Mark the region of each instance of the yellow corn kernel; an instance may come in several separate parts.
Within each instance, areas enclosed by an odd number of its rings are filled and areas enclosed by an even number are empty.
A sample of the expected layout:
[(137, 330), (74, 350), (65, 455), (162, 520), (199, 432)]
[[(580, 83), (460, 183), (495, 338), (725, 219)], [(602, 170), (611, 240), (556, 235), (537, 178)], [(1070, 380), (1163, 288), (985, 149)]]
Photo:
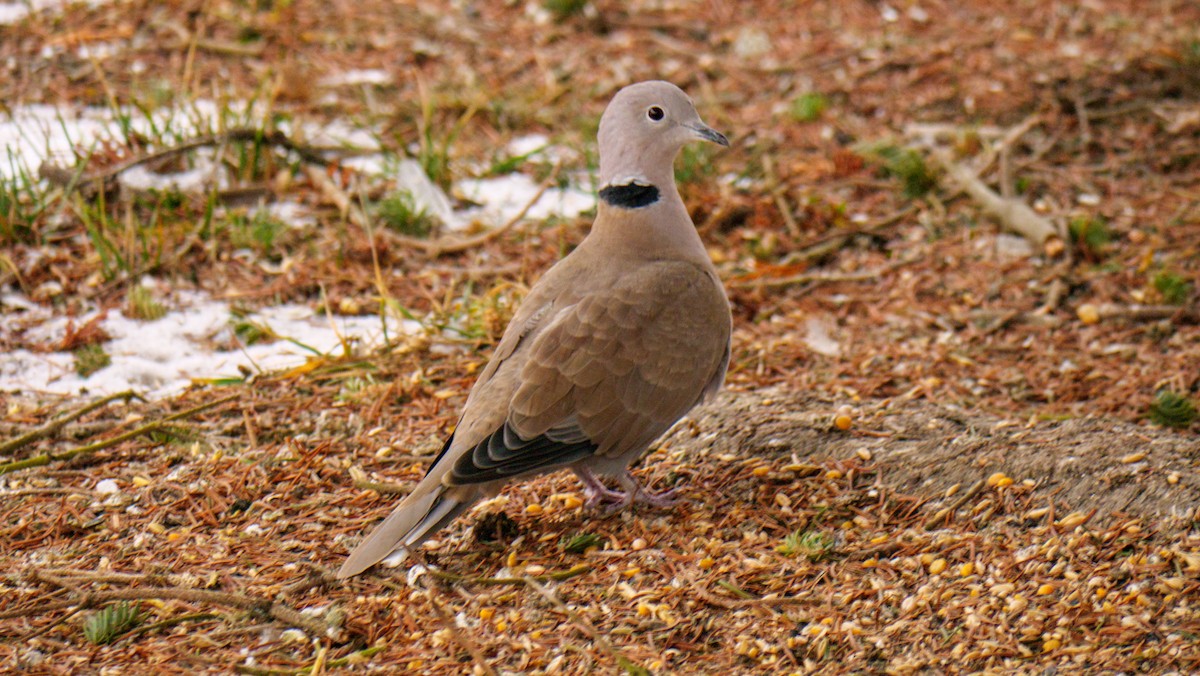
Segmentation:
[(959, 571), (960, 576), (965, 577), (973, 575), (975, 571), (975, 567), (973, 562), (968, 562), (961, 565)]
[(479, 614), (479, 618), (483, 621), (490, 621), (494, 617), (495, 613), (494, 609), (485, 607), (480, 609)]
[(843, 414), (835, 417), (834, 424), (840, 431), (848, 431), (852, 426), (852, 420), (850, 416)]
[(1040, 586), (1037, 590), (1037, 595), (1047, 595), (1052, 594), (1055, 590), (1054, 585), (1046, 583)]
[(704, 557), (698, 562), (698, 566), (703, 570), (708, 570), (714, 567), (715, 563), (714, 559), (710, 557)]
[(988, 477), (986, 481), (987, 485), (993, 487), (999, 487), (1003, 482), (1007, 481), (1007, 485), (1012, 483), (1011, 478), (1001, 472), (997, 472)]
[(526, 514), (533, 516), (535, 516), (543, 514), (545, 510), (540, 504), (535, 503), (528, 505), (525, 509)]
[(1056, 650), (1062, 646), (1061, 640), (1052, 638), (1047, 640), (1043, 644), (1043, 651), (1048, 652)]
[(938, 574), (944, 571), (947, 566), (947, 561), (941, 557), (931, 562), (928, 569), (930, 574)]

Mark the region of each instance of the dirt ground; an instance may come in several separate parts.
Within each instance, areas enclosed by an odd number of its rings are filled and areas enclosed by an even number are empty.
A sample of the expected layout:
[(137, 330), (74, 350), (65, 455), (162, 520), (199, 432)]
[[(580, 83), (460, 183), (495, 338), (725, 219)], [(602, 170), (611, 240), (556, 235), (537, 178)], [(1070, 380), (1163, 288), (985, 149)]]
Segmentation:
[(691, 413), (688, 424), (663, 441), (668, 447), (769, 458), (791, 456), (811, 462), (853, 458), (866, 452), (878, 483), (929, 500), (927, 511), (938, 508), (946, 491), (956, 486), (964, 489), (997, 473), (1036, 484), (1035, 493), (1060, 505), (1060, 509), (1095, 511), (1098, 522), (1131, 516), (1193, 518), (1200, 501), (1200, 448), (1193, 436), (1102, 418), (1090, 418), (1055, 421), (1014, 421), (970, 410), (915, 401), (865, 402), (856, 406), (863, 415), (854, 423), (863, 433), (840, 433), (832, 426), (836, 408), (831, 401), (788, 393), (785, 388), (776, 387), (750, 392), (729, 393)]
[[(1178, 414), (1167, 428), (1151, 411), (1161, 392), (1195, 403), (1200, 387), (1200, 5), (1191, 0), (1055, 2), (384, 2), (127, 1), (39, 11), (0, 31), (0, 111), (41, 104), (137, 109), (217, 101), (225, 115), (205, 149), (229, 167), (233, 185), (164, 195), (122, 192), (110, 184), (125, 162), (175, 148), (149, 171), (181, 171), (197, 158), (182, 138), (131, 134), (44, 175), (68, 180), (0, 184), (0, 286), (69, 317), (91, 308), (127, 308), (143, 275), (250, 307), (291, 301), (350, 315), (397, 307), (425, 320), (428, 330), (375, 351), (317, 356), (288, 373), (249, 373), (159, 401), (110, 402), (57, 429), (45, 427), (90, 398), (4, 394), (0, 441), (43, 430), (0, 453), (0, 669), (26, 673), (677, 673), (1200, 673), (1200, 422)], [(406, 568), (339, 582), (330, 573), (417, 478), (452, 426), (473, 380), (525, 288), (588, 233), (589, 216), (527, 223), (451, 253), (412, 242), (412, 232), (355, 222), (344, 202), (378, 207), (397, 185), (349, 168), (357, 149), (310, 147), (281, 135), (297, 121), (370, 127), (386, 155), (417, 158), (438, 183), (516, 170), (551, 185), (552, 166), (515, 162), (497, 149), (533, 132), (572, 152), (567, 170), (589, 170), (598, 116), (617, 87), (647, 78), (669, 78), (690, 93), (707, 122), (734, 139), (729, 151), (686, 151), (677, 166), (681, 192), (729, 291), (735, 325), (728, 391), (684, 421), (637, 469), (654, 487), (682, 486), (680, 506), (601, 517), (581, 511), (577, 481), (561, 473), (518, 484), (451, 526)], [(969, 168), (990, 191), (1029, 206), (1054, 236), (1023, 232), (946, 175), (953, 166)], [(104, 343), (87, 331), (40, 343), (19, 308), (4, 306), (2, 349), (66, 350)], [(299, 202), (315, 215), (307, 229), (253, 222), (245, 203)], [(379, 68), (385, 79), (338, 85), (337, 76)], [(256, 144), (221, 134), (238, 125), (257, 126)], [(268, 110), (261, 120), (239, 114), (251, 100)], [(229, 217), (205, 229), (216, 203)]]

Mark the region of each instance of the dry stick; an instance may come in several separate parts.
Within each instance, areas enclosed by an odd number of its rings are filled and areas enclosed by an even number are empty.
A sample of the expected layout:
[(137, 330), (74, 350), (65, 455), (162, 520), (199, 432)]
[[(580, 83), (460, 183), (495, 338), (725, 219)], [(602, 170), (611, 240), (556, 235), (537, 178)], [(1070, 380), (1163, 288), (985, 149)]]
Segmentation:
[(1200, 307), (1193, 305), (1189, 306), (1161, 305), (1142, 305), (1138, 304), (1124, 305), (1105, 303), (1096, 307), (1099, 320), (1154, 321), (1169, 319), (1180, 322), (1200, 323)]
[(0, 455), (5, 455), (14, 450), (46, 437), (57, 433), (63, 427), (89, 413), (119, 399), (126, 403), (135, 398), (141, 401), (145, 401), (143, 397), (132, 390), (128, 390), (101, 398), (44, 425), (0, 444)]
[[(53, 603), (3, 614), (0, 618), (38, 614), (67, 607), (80, 606), (89, 608), (115, 600), (137, 600), (168, 599), (196, 603), (205, 603), (245, 609), (264, 614), (284, 623), (302, 629), (314, 637), (330, 637), (335, 628), (278, 602), (234, 593), (175, 587), (151, 587), (95, 592), (77, 593), (81, 598)], [(34, 571), (31, 576), (36, 580), (61, 587), (72, 588), (71, 581)]]
[[(317, 164), (325, 164), (326, 160), (322, 155), (314, 150), (293, 141), (280, 131), (265, 131), (253, 128), (233, 128), (225, 131), (196, 138), (192, 140), (119, 163), (85, 175), (75, 182), (80, 185), (109, 180), (120, 174), (140, 165), (175, 156), (198, 148), (219, 145), (231, 142), (262, 141), (271, 145), (275, 145), (296, 153), (307, 162)], [(53, 183), (69, 185), (67, 178), (69, 174), (63, 168), (44, 162), (39, 169), (39, 175)]]
[(989, 188), (970, 170), (954, 161), (945, 150), (932, 149), (931, 156), (956, 183), (986, 211), (998, 219), (1009, 229), (1020, 234), (1035, 244), (1042, 247), (1047, 255), (1053, 257), (1062, 253), (1065, 247), (1055, 227), (1048, 221), (1040, 216), (1024, 203), (1015, 199), (1009, 200), (1002, 197)]
[[(390, 232), (390, 238), (404, 245), (421, 251), (431, 257), (460, 252), (482, 245), (506, 233), (522, 221), (528, 212), (541, 198), (557, 177), (561, 164), (556, 164), (550, 176), (542, 184), (531, 200), (527, 202), (521, 210), (501, 226), (489, 230), (477, 236), (465, 238), (453, 237), (443, 237), (436, 240), (426, 240)], [(349, 195), (334, 183), (323, 169), (311, 166), (306, 168), (306, 173), (312, 183), (354, 224), (365, 229), (370, 228), (370, 222), (364, 211), (353, 203)]]
[(188, 417), (231, 401), (241, 396), (239, 393), (224, 398), (203, 404), (142, 426), (130, 431), (105, 440), (59, 453), (48, 452), (41, 455), (0, 465), (0, 475), (34, 467), (47, 465), (55, 461), (69, 460), (81, 455), (85, 455), (109, 447), (138, 436), (163, 429), (168, 422)]
[(950, 506), (942, 509), (926, 520), (922, 527), (927, 530), (932, 530), (941, 522), (954, 513), (970, 500), (980, 493), (987, 484), (986, 479), (979, 479), (972, 487)]
[[(242, 664), (234, 667), (235, 672), (257, 676), (299, 676), (312, 673), (312, 668), (286, 669), (273, 669), (253, 667)], [(328, 668), (337, 668), (353, 664), (359, 661), (367, 659), (386, 649), (386, 646), (374, 646), (351, 654), (344, 657), (325, 661), (324, 666)]]
[(802, 261), (812, 261), (823, 258), (842, 248), (855, 237), (863, 235), (870, 235), (899, 222), (915, 212), (918, 207), (911, 205), (885, 218), (860, 228), (833, 233), (811, 244), (800, 250), (785, 256), (783, 263), (794, 263)]
[(371, 481), (366, 475), (364, 471), (356, 466), (351, 466), (349, 472), (352, 479), (353, 486), (362, 490), (369, 490), (374, 491), (383, 495), (403, 495), (411, 492), (411, 488), (395, 483)]
[(528, 579), (542, 582), (553, 581), (563, 581), (583, 574), (593, 567), (589, 564), (579, 564), (567, 570), (536, 576), (514, 577), (474, 577), (455, 574), (428, 567), (426, 572), (436, 578), (453, 583), (491, 585), (518, 585), (525, 584)]
[(526, 584), (568, 617), (568, 619), (597, 645), (615, 659), (619, 667), (629, 673), (650, 673), (645, 668), (628, 659), (599, 631), (589, 622), (573, 611), (545, 587), (529, 577), (522, 578)]
[(876, 270), (851, 273), (808, 273), (779, 278), (769, 279), (759, 278), (730, 280), (729, 285), (736, 288), (770, 288), (804, 284), (815, 284), (845, 282), (859, 282), (876, 281), (884, 274), (914, 262), (913, 260), (905, 259), (887, 264)]
[(484, 657), (477, 643), (460, 631), (455, 621), (435, 597), (433, 591), (429, 591), (427, 597), (431, 605), (456, 642), (468, 652), (475, 663), (487, 676), (497, 676), (497, 673)]

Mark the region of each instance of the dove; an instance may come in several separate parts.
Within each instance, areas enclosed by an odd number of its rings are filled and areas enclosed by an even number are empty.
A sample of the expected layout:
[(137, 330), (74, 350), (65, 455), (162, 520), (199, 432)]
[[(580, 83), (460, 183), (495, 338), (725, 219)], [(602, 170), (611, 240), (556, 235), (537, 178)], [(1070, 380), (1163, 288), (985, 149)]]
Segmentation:
[[(639, 484), (629, 469), (661, 435), (694, 406), (720, 389), (729, 363), (732, 320), (726, 293), (675, 185), (673, 163), (683, 145), (696, 140), (729, 146), (728, 138), (703, 123), (689, 97), (671, 82), (651, 81), (630, 85), (617, 92), (602, 115), (598, 131), (599, 185), (596, 216), (590, 231), (577, 248), (547, 271), (528, 292), (468, 396), (460, 420), (422, 480), (352, 552), (337, 574), (340, 579), (356, 575), (385, 559), (393, 565), (481, 499), (494, 496), (510, 481), (570, 468), (583, 484), (587, 507), (617, 511), (637, 502), (662, 507), (674, 504), (673, 490), (656, 494)], [(615, 479), (621, 489), (608, 488), (600, 477)]]

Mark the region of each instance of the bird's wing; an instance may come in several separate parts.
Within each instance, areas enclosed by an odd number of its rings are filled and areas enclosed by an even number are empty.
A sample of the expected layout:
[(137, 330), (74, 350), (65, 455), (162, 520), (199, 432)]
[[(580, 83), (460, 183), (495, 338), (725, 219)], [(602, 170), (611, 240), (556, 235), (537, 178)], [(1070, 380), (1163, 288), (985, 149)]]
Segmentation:
[(558, 310), (548, 324), (522, 345), (513, 366), (521, 371), (510, 401), (493, 404), (506, 406), (507, 418), (478, 444), (449, 453), (445, 461), (453, 464), (441, 480), (447, 485), (470, 485), (562, 467), (592, 455), (618, 457), (640, 452), (700, 400), (726, 364), (730, 331), (728, 304), (717, 279), (706, 269), (691, 263), (662, 261), (642, 265), (621, 276), (614, 286), (589, 294)]

